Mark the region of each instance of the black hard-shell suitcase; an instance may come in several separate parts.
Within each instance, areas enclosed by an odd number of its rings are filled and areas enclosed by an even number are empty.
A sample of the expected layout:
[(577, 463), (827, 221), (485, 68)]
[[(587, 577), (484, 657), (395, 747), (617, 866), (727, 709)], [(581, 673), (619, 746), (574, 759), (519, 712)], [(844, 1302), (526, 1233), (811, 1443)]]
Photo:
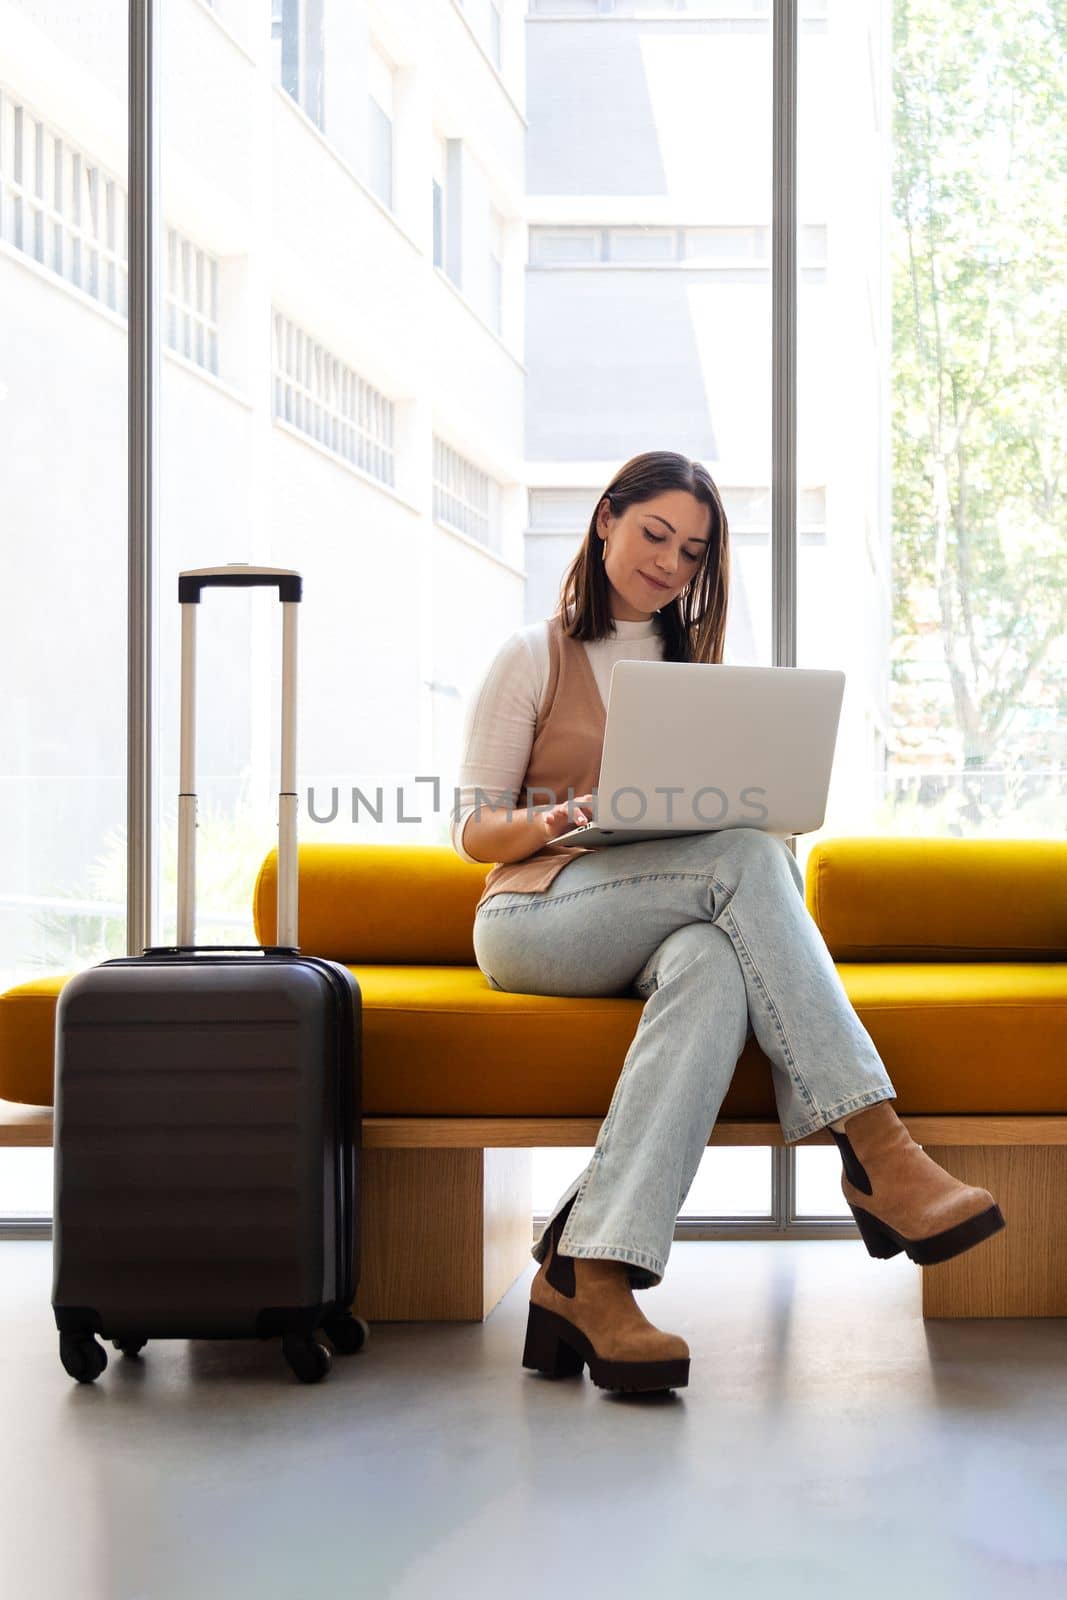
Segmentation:
[[(300, 577), (277, 569), (234, 566), (181, 574), (182, 658), (178, 944), (101, 964), (72, 978), (60, 992), (56, 1025), (56, 1056), (53, 1304), (63, 1365), (79, 1381), (92, 1382), (107, 1365), (97, 1334), (131, 1357), (154, 1338), (282, 1338), (285, 1357), (300, 1379), (314, 1383), (331, 1368), (330, 1349), (314, 1336), (321, 1328), (338, 1354), (360, 1349), (370, 1330), (350, 1309), (359, 1280), (359, 1156), (362, 1144), (361, 995), (354, 976), (340, 963), (301, 955), (296, 942), (295, 649)], [(195, 947), (195, 797), (193, 777), (196, 607), (204, 586), (278, 585), (283, 614), (282, 792), (279, 805), (278, 945), (270, 947)]]

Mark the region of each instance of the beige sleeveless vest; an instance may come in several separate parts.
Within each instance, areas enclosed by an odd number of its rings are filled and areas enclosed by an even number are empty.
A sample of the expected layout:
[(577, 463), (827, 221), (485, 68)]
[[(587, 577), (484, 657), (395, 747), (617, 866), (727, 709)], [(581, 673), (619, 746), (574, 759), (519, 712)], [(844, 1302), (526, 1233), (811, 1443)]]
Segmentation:
[[(532, 807), (566, 802), (568, 798), (594, 792), (599, 776), (607, 714), (584, 645), (565, 634), (558, 615), (551, 618), (548, 626), (549, 668), (547, 689), (539, 710), (527, 770), (515, 804), (515, 816), (524, 811), (528, 798)], [(478, 909), (490, 895), (501, 891), (532, 892), (543, 891), (570, 862), (590, 850), (580, 847), (548, 846), (521, 861), (494, 865), (487, 876)]]

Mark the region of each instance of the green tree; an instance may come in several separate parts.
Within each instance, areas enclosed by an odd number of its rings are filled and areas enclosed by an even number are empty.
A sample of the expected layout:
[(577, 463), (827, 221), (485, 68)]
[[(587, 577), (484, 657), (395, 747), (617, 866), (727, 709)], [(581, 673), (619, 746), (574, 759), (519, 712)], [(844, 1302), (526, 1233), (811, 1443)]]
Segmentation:
[(959, 739), (966, 768), (1011, 763), (1052, 766), (1067, 763), (1067, 654), (1067, 453), (1065, 361), (1067, 350), (1067, 4), (1062, 0), (1024, 0), (1006, 9), (975, 0), (898, 0), (894, 8), (893, 381), (895, 720), (901, 726), (921, 720), (922, 687), (909, 685), (910, 660), (923, 636), (937, 641), (937, 687), (925, 706)]

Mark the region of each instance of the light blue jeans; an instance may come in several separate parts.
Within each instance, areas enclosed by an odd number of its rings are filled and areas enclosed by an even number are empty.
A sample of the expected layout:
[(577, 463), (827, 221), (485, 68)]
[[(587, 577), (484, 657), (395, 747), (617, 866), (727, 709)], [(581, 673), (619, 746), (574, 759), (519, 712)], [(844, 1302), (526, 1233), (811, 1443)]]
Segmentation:
[(851, 1112), (897, 1095), (875, 1047), (849, 1000), (821, 934), (804, 903), (802, 871), (785, 842), (757, 829), (742, 828), (608, 847), (575, 859), (540, 893), (499, 892), (486, 901), (474, 920), (474, 950), (479, 967), (495, 990), (564, 996), (636, 995), (647, 1000), (588, 1166), (561, 1196), (531, 1253), (538, 1263), (545, 1258), (551, 1221), (575, 1197), (559, 1242), (561, 1254), (624, 1260), (633, 1289), (653, 1287), (662, 1280), (679, 1210), (689, 1190), (745, 1043), (753, 1031), (772, 1068), (777, 1110), (786, 1142), (794, 1142)]

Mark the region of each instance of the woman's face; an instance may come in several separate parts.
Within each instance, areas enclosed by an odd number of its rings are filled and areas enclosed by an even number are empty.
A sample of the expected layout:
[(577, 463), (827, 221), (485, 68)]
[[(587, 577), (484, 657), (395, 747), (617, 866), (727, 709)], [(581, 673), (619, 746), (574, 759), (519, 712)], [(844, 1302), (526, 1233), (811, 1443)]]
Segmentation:
[(606, 543), (606, 565), (612, 614), (617, 620), (645, 621), (681, 593), (699, 570), (710, 536), (711, 510), (686, 490), (669, 490), (627, 508), (619, 517), (612, 517), (607, 499), (602, 499), (598, 512), (597, 533)]

